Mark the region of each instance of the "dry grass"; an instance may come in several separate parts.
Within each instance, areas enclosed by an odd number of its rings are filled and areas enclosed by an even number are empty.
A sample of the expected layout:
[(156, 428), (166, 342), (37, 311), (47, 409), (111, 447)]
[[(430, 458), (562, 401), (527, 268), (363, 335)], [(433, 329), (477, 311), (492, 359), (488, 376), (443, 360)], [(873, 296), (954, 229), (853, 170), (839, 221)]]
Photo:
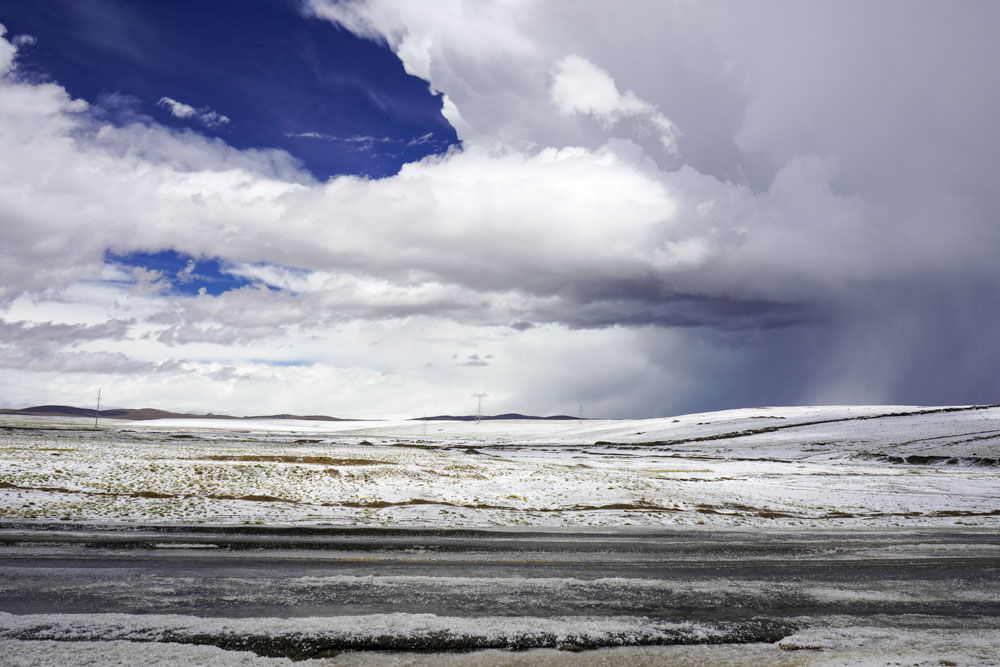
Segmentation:
[(337, 466), (386, 465), (395, 465), (395, 462), (360, 458), (337, 458), (322, 456), (267, 455), (212, 455), (199, 458), (198, 460), (245, 462), (283, 463), (298, 463)]

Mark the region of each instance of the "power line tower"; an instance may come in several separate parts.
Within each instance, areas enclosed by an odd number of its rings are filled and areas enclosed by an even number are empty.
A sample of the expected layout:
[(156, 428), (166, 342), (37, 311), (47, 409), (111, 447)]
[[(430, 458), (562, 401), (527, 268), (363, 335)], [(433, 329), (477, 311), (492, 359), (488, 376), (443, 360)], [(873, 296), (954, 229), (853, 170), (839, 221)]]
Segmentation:
[(477, 399), (477, 408), (476, 423), (481, 422), (483, 417), (483, 406), (484, 400), (488, 397), (488, 393), (473, 393), (472, 396), (473, 398)]
[(98, 420), (100, 408), (101, 396), (101, 388), (99, 387), (97, 394), (97, 399), (95, 412), (95, 416), (94, 429), (97, 430), (98, 426)]

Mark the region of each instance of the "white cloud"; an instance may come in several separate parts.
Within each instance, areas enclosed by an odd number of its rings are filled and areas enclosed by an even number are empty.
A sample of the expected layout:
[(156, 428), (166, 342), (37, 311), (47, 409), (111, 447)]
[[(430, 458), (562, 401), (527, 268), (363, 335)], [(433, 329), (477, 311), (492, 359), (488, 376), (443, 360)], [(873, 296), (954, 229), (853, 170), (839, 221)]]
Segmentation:
[(9, 70), (13, 64), (17, 51), (16, 45), (12, 42), (4, 38), (7, 31), (4, 25), (0, 22), (0, 76), (5, 75)]
[(158, 105), (169, 109), (173, 116), (180, 118), (196, 118), (198, 114), (194, 107), (177, 101), (168, 97), (163, 97), (158, 101)]
[(352, 145), (358, 150), (371, 150), (374, 145), (386, 145), (394, 147), (410, 147), (438, 143), (443, 144), (447, 142), (434, 139), (433, 133), (429, 132), (419, 136), (407, 139), (400, 139), (384, 136), (356, 135), (352, 136), (341, 136), (313, 131), (308, 132), (288, 133), (284, 136), (296, 138), (306, 138)]
[(578, 55), (569, 55), (556, 62), (552, 74), (551, 98), (561, 113), (568, 115), (576, 113), (589, 114), (610, 125), (615, 123), (625, 117), (647, 114), (652, 110), (652, 106), (641, 100), (631, 90), (623, 94), (619, 92), (613, 80), (608, 73)]
[(21, 48), (29, 46), (33, 46), (37, 44), (37, 40), (34, 36), (27, 34), (20, 34), (12, 36), (11, 43), (16, 47)]
[(429, 132), (417, 137), (412, 139), (407, 142), (407, 146), (412, 146), (423, 145), (429, 143), (433, 140), (433, 133)]
[(189, 259), (184, 267), (176, 272), (176, 280), (180, 283), (188, 283), (192, 282), (195, 276), (194, 272), (196, 267), (196, 263), (193, 259)]
[(489, 3), (468, 2), (463, 0), (449, 0), (422, 6), (418, 12), (407, 0), (390, 0), (380, 3), (312, 1), (308, 5), (316, 15), (340, 24), (360, 35), (385, 40), (396, 52), (409, 74), (431, 81), (436, 69), (453, 67), (452, 58), (460, 53), (482, 63), (496, 53), (506, 53), (514, 57), (537, 53), (540, 47), (522, 29), (530, 19), (531, 10), (538, 7), (534, 0), (501, 0)]
[(182, 119), (189, 119), (194, 120), (208, 128), (214, 129), (230, 123), (230, 118), (206, 107), (197, 109), (187, 104), (178, 101), (172, 98), (164, 96), (160, 98), (157, 104), (162, 107), (167, 108), (174, 117)]
[(563, 115), (583, 114), (592, 116), (609, 128), (625, 118), (638, 117), (644, 120), (659, 133), (660, 142), (671, 153), (677, 154), (676, 142), (678, 131), (672, 122), (652, 105), (641, 99), (631, 90), (621, 93), (608, 73), (581, 56), (573, 54), (556, 61), (552, 71), (551, 101)]

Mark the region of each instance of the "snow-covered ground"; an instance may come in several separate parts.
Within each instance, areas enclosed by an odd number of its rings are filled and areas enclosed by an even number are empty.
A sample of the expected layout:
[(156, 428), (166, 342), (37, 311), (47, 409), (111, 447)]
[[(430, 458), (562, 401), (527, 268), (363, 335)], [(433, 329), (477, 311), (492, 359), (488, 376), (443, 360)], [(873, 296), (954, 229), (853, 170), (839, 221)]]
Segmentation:
[[(777, 642), (727, 643), (724, 628), (684, 624), (656, 624), (640, 619), (562, 619), (502, 618), (468, 619), (406, 614), (325, 619), (230, 619), (225, 621), (179, 616), (134, 616), (115, 614), (80, 616), (57, 615), (15, 616), (0, 613), (0, 652), (6, 666), (142, 664), (147, 665), (455, 665), (668, 665), (688, 666), (915, 665), (919, 666), (964, 665), (990, 666), (1000, 663), (1000, 631), (991, 627), (925, 628), (920, 617), (909, 619), (912, 628), (861, 623), (847, 616), (807, 620), (815, 624)], [(415, 637), (476, 639), (483, 643), (557, 638), (570, 642), (584, 639), (609, 640), (613, 646), (581, 654), (554, 648), (531, 649), (513, 652), (502, 648), (453, 653), (433, 652), (338, 651), (330, 658), (298, 660), (265, 657), (237, 645), (254, 643), (247, 638), (283, 640), (304, 643), (334, 636), (354, 636), (360, 642), (381, 632), (398, 633), (403, 626)], [(180, 642), (187, 635), (196, 636), (214, 632), (233, 637), (233, 650)], [(630, 645), (626, 642), (637, 637), (652, 639), (661, 634), (708, 643), (655, 646)]]
[(162, 420), (139, 422), (103, 421), (95, 432), (91, 420), (0, 416), (0, 518), (142, 523), (154, 522), (462, 526), (640, 526), (705, 525), (714, 527), (1000, 525), (1000, 408), (927, 408), (907, 406), (825, 406), (745, 409), (648, 420), (571, 420), (330, 422), (282, 420)]

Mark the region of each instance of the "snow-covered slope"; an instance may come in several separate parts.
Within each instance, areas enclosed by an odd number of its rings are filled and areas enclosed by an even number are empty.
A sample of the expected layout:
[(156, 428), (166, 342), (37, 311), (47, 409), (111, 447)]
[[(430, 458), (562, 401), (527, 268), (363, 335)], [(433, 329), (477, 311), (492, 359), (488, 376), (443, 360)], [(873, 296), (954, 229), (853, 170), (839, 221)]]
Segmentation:
[(235, 428), (232, 422), (207, 419), (168, 419), (132, 423), (131, 427), (142, 429), (178, 429), (213, 432), (308, 433), (318, 436), (390, 439), (418, 439), (431, 443), (475, 442), (485, 445), (592, 445), (596, 443), (627, 444), (724, 453), (782, 452), (786, 457), (797, 458), (824, 451), (834, 456), (860, 452), (881, 453), (898, 456), (918, 455), (1000, 458), (1000, 407), (968, 406), (946, 407), (897, 406), (799, 406), (748, 408), (643, 420), (573, 420), (565, 421), (523, 420), (470, 422), (464, 421), (387, 421), (329, 422), (297, 420), (243, 420)]

